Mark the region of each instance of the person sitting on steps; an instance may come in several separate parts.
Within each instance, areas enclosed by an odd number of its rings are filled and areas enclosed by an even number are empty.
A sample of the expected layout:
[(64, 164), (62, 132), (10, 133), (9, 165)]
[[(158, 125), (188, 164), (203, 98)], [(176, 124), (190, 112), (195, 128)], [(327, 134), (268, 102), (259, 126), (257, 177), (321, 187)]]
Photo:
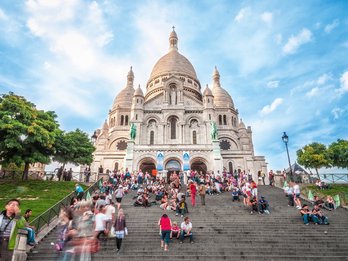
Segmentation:
[(259, 212), (260, 214), (267, 213), (265, 214), (270, 214), (268, 201), (266, 200), (264, 196), (261, 196), (260, 201), (259, 199), (258, 206)]
[(185, 196), (183, 196), (181, 200), (180, 199), (179, 204), (177, 204), (176, 212), (176, 216), (178, 216), (180, 213), (182, 218), (187, 212), (188, 214), (188, 211), (187, 204), (185, 200)]
[(174, 237), (176, 237), (178, 240), (180, 236), (180, 228), (177, 224), (177, 222), (173, 222), (173, 224), (171, 228), (170, 240), (171, 239)]
[(328, 225), (329, 225), (328, 219), (323, 213), (319, 206), (320, 205), (314, 205), (314, 207), (312, 211), (312, 214), (316, 216), (319, 221), (319, 224)]
[(184, 220), (181, 225), (180, 242), (182, 244), (185, 237), (189, 237), (190, 239), (191, 244), (195, 243), (194, 242), (193, 239), (192, 227), (192, 223), (190, 221), (189, 217), (185, 217)]
[(305, 204), (302, 207), (301, 211), (300, 209), (301, 216), (302, 214), (303, 221), (305, 225), (309, 225), (310, 220), (311, 221), (315, 223), (315, 224), (319, 224), (319, 221), (316, 215), (315, 215), (309, 210), (309, 206)]
[(232, 202), (236, 201), (240, 201), (239, 194), (240, 194), (239, 190), (238, 192), (236, 188), (233, 188), (231, 195), (232, 193)]

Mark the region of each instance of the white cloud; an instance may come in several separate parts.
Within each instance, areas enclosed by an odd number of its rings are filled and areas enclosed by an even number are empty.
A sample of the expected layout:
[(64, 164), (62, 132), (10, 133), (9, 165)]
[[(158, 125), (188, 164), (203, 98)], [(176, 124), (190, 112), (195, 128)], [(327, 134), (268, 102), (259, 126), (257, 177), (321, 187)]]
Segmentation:
[(344, 93), (348, 92), (348, 71), (347, 71), (343, 73), (340, 79), (341, 86), (338, 90), (337, 88), (337, 92), (339, 95), (346, 94)]
[(336, 108), (333, 108), (331, 112), (334, 118), (334, 120), (336, 120), (340, 118), (344, 112), (344, 110), (338, 107), (334, 107)]
[(308, 93), (307, 91), (306, 96), (310, 97), (314, 97), (318, 95), (319, 95), (320, 91), (319, 87), (316, 87), (312, 88)]
[(339, 26), (339, 20), (337, 19), (335, 20), (331, 23), (326, 25), (324, 29), (325, 32), (328, 33), (329, 33), (338, 26)]
[(283, 103), (283, 99), (281, 98), (276, 98), (272, 103), (272, 104), (264, 106), (261, 111), (261, 115), (264, 115), (262, 116), (269, 114), (274, 111), (277, 107)]
[(283, 47), (283, 52), (286, 54), (291, 54), (295, 53), (300, 46), (311, 41), (312, 39), (312, 32), (306, 28), (303, 28), (301, 32), (298, 35), (294, 36), (293, 35), (289, 38), (287, 42)]
[(0, 20), (7, 21), (8, 19), (8, 17), (2, 9), (0, 7)]
[(317, 83), (318, 85), (322, 85), (326, 83), (328, 80), (332, 79), (331, 75), (329, 74), (324, 73), (324, 74), (319, 77), (317, 81)]
[(272, 12), (266, 12), (262, 13), (260, 17), (262, 21), (263, 21), (267, 24), (271, 24), (273, 20), (273, 16)]
[(267, 87), (273, 89), (274, 88), (278, 88), (279, 86), (279, 81), (278, 80), (275, 80), (267, 82)]
[(242, 8), (235, 17), (234, 20), (235, 21), (239, 23), (244, 19), (247, 14), (248, 10), (248, 8)]

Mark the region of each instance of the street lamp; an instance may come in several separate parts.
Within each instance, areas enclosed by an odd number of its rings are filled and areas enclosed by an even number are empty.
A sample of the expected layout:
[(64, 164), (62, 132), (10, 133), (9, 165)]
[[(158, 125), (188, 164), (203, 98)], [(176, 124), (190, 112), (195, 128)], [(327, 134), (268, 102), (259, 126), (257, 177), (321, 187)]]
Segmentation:
[(285, 144), (287, 153), (288, 160), (290, 172), (290, 180), (293, 181), (293, 177), (292, 168), (291, 166), (289, 153), (288, 148), (288, 144), (289, 138), (287, 134), (285, 133), (287, 132), (283, 132), (283, 134), (282, 139)]
[(95, 130), (94, 133), (91, 137), (91, 141), (93, 145), (94, 145), (97, 139), (97, 135)]

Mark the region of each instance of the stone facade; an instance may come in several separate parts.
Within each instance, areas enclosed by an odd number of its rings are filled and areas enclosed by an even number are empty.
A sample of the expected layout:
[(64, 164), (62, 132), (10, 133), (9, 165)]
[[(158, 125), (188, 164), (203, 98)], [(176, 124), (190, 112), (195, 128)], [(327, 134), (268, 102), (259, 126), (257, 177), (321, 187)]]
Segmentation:
[[(187, 58), (180, 54), (177, 47), (178, 38), (174, 30), (169, 37), (170, 48), (168, 53), (158, 60), (146, 85), (146, 92), (144, 96), (141, 88), (134, 89), (134, 75), (132, 67), (127, 76), (127, 84), (116, 97), (108, 116), (102, 128), (97, 130), (96, 150), (94, 154), (94, 162), (92, 166), (92, 171), (97, 171), (100, 165), (106, 170), (124, 169), (150, 171), (156, 167), (156, 154), (159, 150), (164, 153), (164, 170), (182, 170), (183, 164), (183, 151), (189, 152), (191, 168), (203, 171), (211, 171), (222, 173), (224, 169), (228, 171), (241, 170), (249, 170), (256, 175), (259, 170), (267, 172), (264, 156), (255, 156), (252, 139), (252, 132), (250, 127), (246, 127), (234, 106), (233, 100), (229, 94), (220, 84), (220, 75), (216, 67), (213, 73), (213, 82), (211, 90), (207, 85), (203, 93), (194, 68)], [(132, 122), (136, 127), (136, 136), (134, 141), (130, 140), (129, 132)], [(211, 134), (212, 122), (216, 123), (218, 135), (217, 140), (213, 140)]]

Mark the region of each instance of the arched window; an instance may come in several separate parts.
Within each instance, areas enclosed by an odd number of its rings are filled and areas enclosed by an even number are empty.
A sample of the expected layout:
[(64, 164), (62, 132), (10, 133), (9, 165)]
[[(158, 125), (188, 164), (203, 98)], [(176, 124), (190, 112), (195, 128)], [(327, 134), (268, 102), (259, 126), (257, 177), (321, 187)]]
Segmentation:
[(223, 121), (224, 125), (227, 125), (227, 122), (226, 115), (223, 115)]
[(219, 115), (219, 125), (222, 125), (222, 115)]
[(121, 121), (120, 125), (123, 125), (124, 123), (124, 117), (125, 116), (121, 115)]
[(194, 131), (192, 133), (192, 140), (193, 144), (197, 144), (197, 133), (198, 132)]
[(170, 128), (171, 136), (170, 134), (171, 139), (176, 139), (176, 126), (177, 122), (176, 118), (172, 117), (170, 120)]
[(210, 99), (208, 97), (208, 103), (210, 103)]
[(139, 99), (137, 99), (137, 103), (139, 103)]
[(233, 166), (232, 162), (229, 162), (229, 166), (228, 170), (229, 168), (229, 173), (232, 174), (233, 174)]
[(137, 121), (138, 119), (138, 115), (136, 113), (135, 117), (136, 115), (135, 119), (136, 118)]
[(120, 163), (116, 162), (114, 168), (115, 171), (118, 171), (119, 169), (119, 164)]
[(211, 120), (211, 114), (209, 114), (209, 120)]
[(151, 131), (150, 134), (150, 145), (154, 145), (154, 131)]
[(128, 125), (128, 115), (126, 115), (125, 118), (125, 125)]

